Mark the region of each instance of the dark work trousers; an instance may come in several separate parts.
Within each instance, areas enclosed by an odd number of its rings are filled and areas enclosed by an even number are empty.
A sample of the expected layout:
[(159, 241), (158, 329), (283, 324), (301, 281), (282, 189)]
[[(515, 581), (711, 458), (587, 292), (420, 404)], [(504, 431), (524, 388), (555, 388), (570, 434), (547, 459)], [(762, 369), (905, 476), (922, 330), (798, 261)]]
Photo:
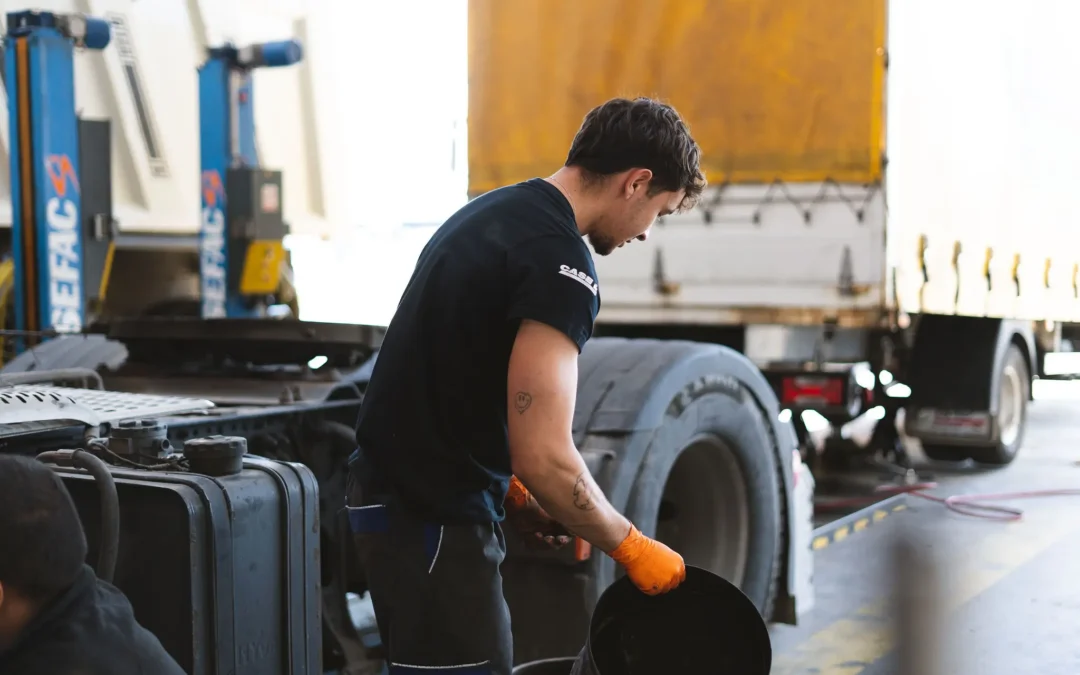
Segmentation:
[(424, 674), (473, 675), (512, 675), (512, 639), (509, 610), (503, 594), (500, 566), (505, 556), (505, 541), (499, 523), (445, 526), (421, 522), (393, 504), (371, 499), (364, 500), (350, 474), (347, 504), (350, 525), (365, 572), (382, 642), (386, 650), (390, 675)]

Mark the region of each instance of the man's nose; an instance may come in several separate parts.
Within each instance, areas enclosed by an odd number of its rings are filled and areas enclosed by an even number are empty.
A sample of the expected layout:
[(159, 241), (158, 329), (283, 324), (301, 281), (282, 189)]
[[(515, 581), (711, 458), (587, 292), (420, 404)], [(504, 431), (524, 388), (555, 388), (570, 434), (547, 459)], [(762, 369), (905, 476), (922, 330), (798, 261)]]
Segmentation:
[(651, 230), (651, 229), (647, 230), (641, 234), (637, 237), (637, 240), (642, 241), (646, 241), (648, 237)]

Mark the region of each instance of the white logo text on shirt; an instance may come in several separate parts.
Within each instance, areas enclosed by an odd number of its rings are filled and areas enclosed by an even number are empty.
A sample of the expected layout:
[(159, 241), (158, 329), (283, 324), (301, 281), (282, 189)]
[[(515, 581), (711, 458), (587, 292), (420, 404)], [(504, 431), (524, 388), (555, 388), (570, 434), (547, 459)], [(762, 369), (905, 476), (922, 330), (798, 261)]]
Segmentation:
[(565, 265), (560, 265), (559, 273), (580, 283), (590, 290), (594, 296), (598, 294), (598, 285), (596, 281), (587, 274), (575, 268)]

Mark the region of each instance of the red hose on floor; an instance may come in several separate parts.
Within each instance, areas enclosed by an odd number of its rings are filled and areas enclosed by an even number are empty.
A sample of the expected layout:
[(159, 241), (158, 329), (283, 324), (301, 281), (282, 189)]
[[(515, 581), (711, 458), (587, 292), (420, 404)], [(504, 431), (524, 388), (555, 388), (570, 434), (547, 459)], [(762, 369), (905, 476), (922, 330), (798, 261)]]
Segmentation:
[[(1080, 496), (1080, 489), (1058, 489), (986, 494), (956, 495), (948, 497), (939, 497), (926, 491), (935, 488), (939, 485), (933, 481), (900, 486), (880, 486), (874, 491), (880, 494), (906, 494), (942, 504), (951, 511), (968, 516), (1004, 522), (1018, 521), (1023, 517), (1023, 511), (1019, 508), (997, 504), (990, 504), (984, 502), (997, 502), (1040, 497), (1069, 496)], [(839, 499), (815, 503), (815, 510), (830, 510), (870, 505), (880, 500), (874, 497), (857, 497), (859, 498)]]

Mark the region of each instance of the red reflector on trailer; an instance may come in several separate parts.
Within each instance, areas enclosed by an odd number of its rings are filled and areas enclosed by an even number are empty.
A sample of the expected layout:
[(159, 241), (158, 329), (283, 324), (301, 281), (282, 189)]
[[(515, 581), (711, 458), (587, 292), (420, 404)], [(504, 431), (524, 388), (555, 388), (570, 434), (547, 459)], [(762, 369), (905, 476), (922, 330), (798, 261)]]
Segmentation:
[(782, 403), (802, 406), (823, 405), (838, 406), (844, 404), (844, 381), (841, 377), (815, 376), (794, 376), (784, 377), (782, 381), (781, 395)]

